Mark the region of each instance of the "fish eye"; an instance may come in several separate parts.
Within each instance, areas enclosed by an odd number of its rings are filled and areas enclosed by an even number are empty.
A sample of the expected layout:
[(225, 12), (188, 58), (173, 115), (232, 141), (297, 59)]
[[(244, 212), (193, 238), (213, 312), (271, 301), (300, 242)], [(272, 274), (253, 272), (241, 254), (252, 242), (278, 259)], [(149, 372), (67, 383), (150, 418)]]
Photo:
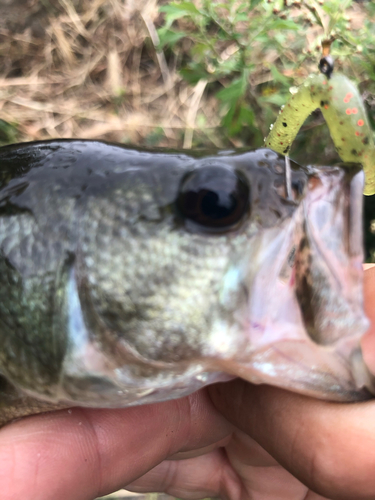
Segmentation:
[(215, 230), (221, 230), (230, 228), (238, 223), (248, 210), (249, 205), (250, 189), (247, 180), (239, 173), (220, 166), (207, 166), (195, 170), (186, 175), (181, 185), (177, 201), (177, 207), (180, 213), (187, 219), (201, 226)]

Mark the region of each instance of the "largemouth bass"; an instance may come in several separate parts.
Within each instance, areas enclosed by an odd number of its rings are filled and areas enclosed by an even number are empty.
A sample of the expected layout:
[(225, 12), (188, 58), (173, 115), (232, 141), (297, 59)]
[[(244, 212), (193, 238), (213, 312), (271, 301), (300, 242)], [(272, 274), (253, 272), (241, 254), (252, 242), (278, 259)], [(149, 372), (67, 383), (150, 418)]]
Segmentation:
[(369, 395), (358, 341), (369, 325), (363, 313), (362, 279), (362, 207), (363, 173), (358, 167), (301, 167), (291, 162), (290, 191), (285, 188), (285, 158), (269, 149), (200, 155), (159, 152), (142, 152), (103, 142), (58, 140), (6, 146), (0, 149), (0, 423), (24, 414), (62, 406), (119, 407), (149, 403), (184, 396), (207, 384), (239, 376), (254, 383), (267, 383), (330, 400), (360, 400)]

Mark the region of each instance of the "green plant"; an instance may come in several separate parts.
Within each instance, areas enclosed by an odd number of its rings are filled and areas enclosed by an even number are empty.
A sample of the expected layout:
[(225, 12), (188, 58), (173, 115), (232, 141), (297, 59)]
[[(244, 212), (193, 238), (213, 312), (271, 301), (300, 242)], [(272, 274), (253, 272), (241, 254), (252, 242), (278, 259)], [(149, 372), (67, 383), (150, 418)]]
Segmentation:
[[(280, 107), (287, 99), (290, 86), (301, 83), (311, 71), (316, 71), (321, 52), (321, 42), (328, 39), (332, 41), (332, 55), (337, 58), (336, 65), (365, 89), (370, 89), (375, 80), (375, 36), (374, 25), (375, 9), (371, 1), (359, 7), (350, 0), (335, 0), (323, 1), (307, 0), (291, 2), (284, 0), (273, 1), (263, 0), (200, 0), (178, 0), (160, 8), (165, 18), (158, 31), (161, 49), (179, 59), (181, 76), (190, 83), (195, 84), (200, 80), (206, 80), (208, 91), (214, 93), (220, 103), (221, 122), (224, 134), (246, 144), (251, 140), (253, 145), (260, 145)], [(309, 48), (312, 39), (315, 46)]]
[(1, 119), (0, 120), (0, 146), (8, 144), (17, 141), (18, 133), (16, 125), (14, 124), (9, 123)]

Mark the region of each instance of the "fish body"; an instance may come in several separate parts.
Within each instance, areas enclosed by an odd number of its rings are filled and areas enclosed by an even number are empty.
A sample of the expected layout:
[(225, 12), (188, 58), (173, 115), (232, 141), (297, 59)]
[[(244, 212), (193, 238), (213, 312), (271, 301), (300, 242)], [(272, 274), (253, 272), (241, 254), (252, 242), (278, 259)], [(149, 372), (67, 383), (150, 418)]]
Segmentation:
[(239, 376), (256, 383), (268, 383), (334, 401), (366, 399), (359, 342), (368, 325), (363, 312), (362, 279), (362, 206), (363, 174), (358, 168), (332, 167), (300, 167), (292, 162), (291, 197), (286, 194), (284, 157), (267, 148), (243, 152), (223, 151), (212, 154), (195, 154), (139, 151), (98, 141), (58, 140), (0, 147), (0, 421), (42, 409), (61, 406), (118, 407), (149, 403), (184, 396), (205, 385)]

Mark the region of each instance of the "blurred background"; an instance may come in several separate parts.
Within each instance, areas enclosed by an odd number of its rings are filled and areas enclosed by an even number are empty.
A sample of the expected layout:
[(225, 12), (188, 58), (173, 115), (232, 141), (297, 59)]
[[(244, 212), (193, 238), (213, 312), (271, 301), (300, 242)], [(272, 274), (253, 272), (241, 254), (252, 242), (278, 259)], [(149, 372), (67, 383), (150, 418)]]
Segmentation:
[[(281, 105), (287, 100), (290, 87), (301, 84), (309, 73), (317, 71), (322, 39), (332, 39), (331, 51), (336, 60), (336, 67), (358, 83), (367, 106), (373, 127), (375, 122), (375, 3), (370, 1), (354, 2), (346, 0), (314, 1), (225, 0), (221, 1), (193, 0), (172, 2), (147, 0), (0, 0), (0, 139), (1, 143), (69, 137), (81, 137), (141, 145), (179, 148), (260, 146)], [(303, 147), (303, 157), (317, 150), (315, 141), (326, 135), (319, 132), (326, 127), (317, 111), (305, 127), (301, 142), (295, 145), (295, 157)], [(332, 144), (324, 144), (326, 158), (334, 155)]]
[[(281, 106), (288, 100), (291, 88), (302, 83), (311, 72), (317, 73), (323, 39), (332, 40), (331, 52), (335, 59), (336, 71), (342, 71), (358, 84), (368, 112), (371, 125), (375, 131), (375, 1), (324, 0), (178, 0), (174, 2), (149, 0), (0, 0), (0, 144), (60, 138), (81, 138), (119, 142), (139, 147), (206, 148), (260, 147)], [(302, 164), (330, 164), (339, 160), (320, 112), (316, 110), (304, 125), (290, 153), (291, 157)], [(365, 198), (365, 227), (366, 261), (375, 263), (375, 196)], [(119, 493), (110, 498), (121, 498)]]

